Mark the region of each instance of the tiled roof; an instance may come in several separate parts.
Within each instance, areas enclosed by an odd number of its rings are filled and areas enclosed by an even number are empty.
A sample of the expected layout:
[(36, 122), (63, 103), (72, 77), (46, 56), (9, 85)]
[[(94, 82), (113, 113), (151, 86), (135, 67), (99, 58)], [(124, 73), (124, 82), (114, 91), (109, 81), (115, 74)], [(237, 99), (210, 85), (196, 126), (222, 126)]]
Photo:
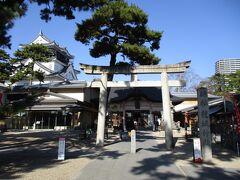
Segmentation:
[(123, 101), (131, 97), (143, 97), (151, 101), (158, 102), (162, 102), (162, 93), (161, 88), (144, 87), (141, 87), (137, 88), (111, 88), (111, 90), (109, 96), (109, 101), (112, 102), (118, 102)]
[[(179, 98), (182, 98), (187, 99), (185, 98), (189, 99), (193, 98), (197, 98), (197, 92), (173, 92), (171, 93), (174, 97), (175, 96)], [(216, 99), (221, 97), (215, 95), (209, 94), (208, 93), (208, 98)]]

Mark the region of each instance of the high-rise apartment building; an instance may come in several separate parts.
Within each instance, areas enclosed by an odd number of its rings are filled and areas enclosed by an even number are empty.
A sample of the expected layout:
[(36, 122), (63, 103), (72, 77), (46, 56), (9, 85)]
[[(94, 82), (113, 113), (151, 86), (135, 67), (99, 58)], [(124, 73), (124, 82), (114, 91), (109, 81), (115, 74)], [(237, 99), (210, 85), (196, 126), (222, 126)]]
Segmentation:
[(218, 60), (215, 64), (215, 73), (224, 74), (229, 74), (234, 73), (238, 70), (240, 70), (240, 59), (221, 59), (223, 60)]

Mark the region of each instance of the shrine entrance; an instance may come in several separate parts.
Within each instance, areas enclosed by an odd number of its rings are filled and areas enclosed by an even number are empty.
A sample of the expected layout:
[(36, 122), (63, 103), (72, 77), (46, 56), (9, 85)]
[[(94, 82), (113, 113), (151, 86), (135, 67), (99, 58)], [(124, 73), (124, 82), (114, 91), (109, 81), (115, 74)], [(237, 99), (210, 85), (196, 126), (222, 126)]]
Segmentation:
[(136, 129), (145, 129), (151, 126), (151, 122), (149, 122), (149, 118), (150, 112), (145, 110), (145, 111), (143, 110), (139, 111), (141, 110), (136, 110), (134, 111), (126, 111), (126, 130), (131, 131), (129, 130)]
[[(108, 99), (107, 98), (107, 87), (123, 87), (127, 88), (134, 87), (161, 87), (162, 91), (162, 104), (165, 133), (166, 149), (173, 149), (173, 142), (172, 121), (170, 99), (169, 86), (176, 87), (183, 86), (185, 82), (177, 80), (168, 80), (168, 73), (181, 73), (185, 72), (190, 65), (190, 61), (180, 63), (168, 65), (151, 65), (129, 66), (116, 66), (112, 67), (106, 66), (95, 66), (83, 64), (80, 64), (80, 68), (87, 74), (101, 75), (101, 81), (93, 81), (87, 86), (91, 87), (100, 88), (99, 99), (99, 108), (98, 115), (97, 134), (96, 143), (99, 147), (104, 145), (104, 133), (106, 117), (107, 103)], [(131, 81), (116, 81), (118, 82), (111, 81), (107, 81), (108, 74), (131, 74), (132, 76)], [(138, 73), (139, 74), (161, 74), (161, 81), (138, 81), (136, 77)], [(123, 127), (126, 127), (126, 117), (124, 113), (123, 118)], [(151, 114), (150, 118), (152, 122), (153, 117)]]

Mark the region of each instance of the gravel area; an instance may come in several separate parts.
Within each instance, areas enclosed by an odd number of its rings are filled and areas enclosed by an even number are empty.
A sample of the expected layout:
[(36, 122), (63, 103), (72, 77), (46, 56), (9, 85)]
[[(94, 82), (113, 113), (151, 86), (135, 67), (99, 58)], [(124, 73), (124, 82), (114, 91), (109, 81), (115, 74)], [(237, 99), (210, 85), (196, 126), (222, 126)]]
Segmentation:
[(33, 179), (40, 180), (44, 179), (45, 180), (55, 180), (53, 179), (62, 180), (73, 179), (78, 175), (80, 170), (88, 164), (91, 160), (88, 158), (76, 158), (78, 159), (73, 159), (62, 161), (57, 163), (53, 166), (45, 168), (44, 167), (33, 170), (28, 172), (19, 170), (19, 172), (15, 173), (16, 180), (17, 179), (31, 180)]
[[(94, 138), (91, 140), (84, 140), (79, 138), (79, 131), (67, 131), (63, 132), (49, 131), (41, 131), (37, 132), (27, 131), (25, 132), (9, 132), (0, 134), (0, 179), (24, 179), (28, 180), (33, 179), (42, 179), (46, 180), (63, 179), (73, 179), (79, 174), (80, 170), (97, 157), (101, 151), (95, 148), (95, 142)], [(58, 138), (62, 136), (66, 138), (66, 160), (61, 161), (57, 160), (58, 142)]]

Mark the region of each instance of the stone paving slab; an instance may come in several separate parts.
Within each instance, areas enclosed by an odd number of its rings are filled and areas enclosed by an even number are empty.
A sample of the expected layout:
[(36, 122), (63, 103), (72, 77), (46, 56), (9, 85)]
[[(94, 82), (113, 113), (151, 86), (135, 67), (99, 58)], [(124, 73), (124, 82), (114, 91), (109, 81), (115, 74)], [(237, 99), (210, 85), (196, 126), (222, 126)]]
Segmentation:
[[(130, 152), (130, 141), (120, 141), (118, 134), (110, 134), (110, 139), (108, 139), (103, 149), (96, 149), (94, 145), (96, 140), (89, 141), (89, 145), (84, 144), (79, 138), (77, 134), (73, 132), (38, 132), (18, 133), (16, 132), (0, 135), (0, 179), (84, 179), (90, 177), (90, 179), (116, 179), (182, 179), (190, 178), (206, 179), (208, 172), (216, 174), (216, 176), (209, 174), (209, 179), (215, 179), (215, 177), (238, 178), (240, 167), (240, 160), (234, 152), (223, 149), (214, 150), (214, 155), (212, 161), (201, 164), (194, 164), (192, 161), (192, 142), (186, 142), (181, 133), (175, 132), (176, 148), (172, 151), (167, 151), (165, 147), (165, 139), (161, 136), (159, 132), (149, 132), (139, 131), (137, 134), (137, 153), (133, 155)], [(57, 151), (58, 136), (65, 134), (67, 138), (67, 152), (65, 161), (56, 161)]]

